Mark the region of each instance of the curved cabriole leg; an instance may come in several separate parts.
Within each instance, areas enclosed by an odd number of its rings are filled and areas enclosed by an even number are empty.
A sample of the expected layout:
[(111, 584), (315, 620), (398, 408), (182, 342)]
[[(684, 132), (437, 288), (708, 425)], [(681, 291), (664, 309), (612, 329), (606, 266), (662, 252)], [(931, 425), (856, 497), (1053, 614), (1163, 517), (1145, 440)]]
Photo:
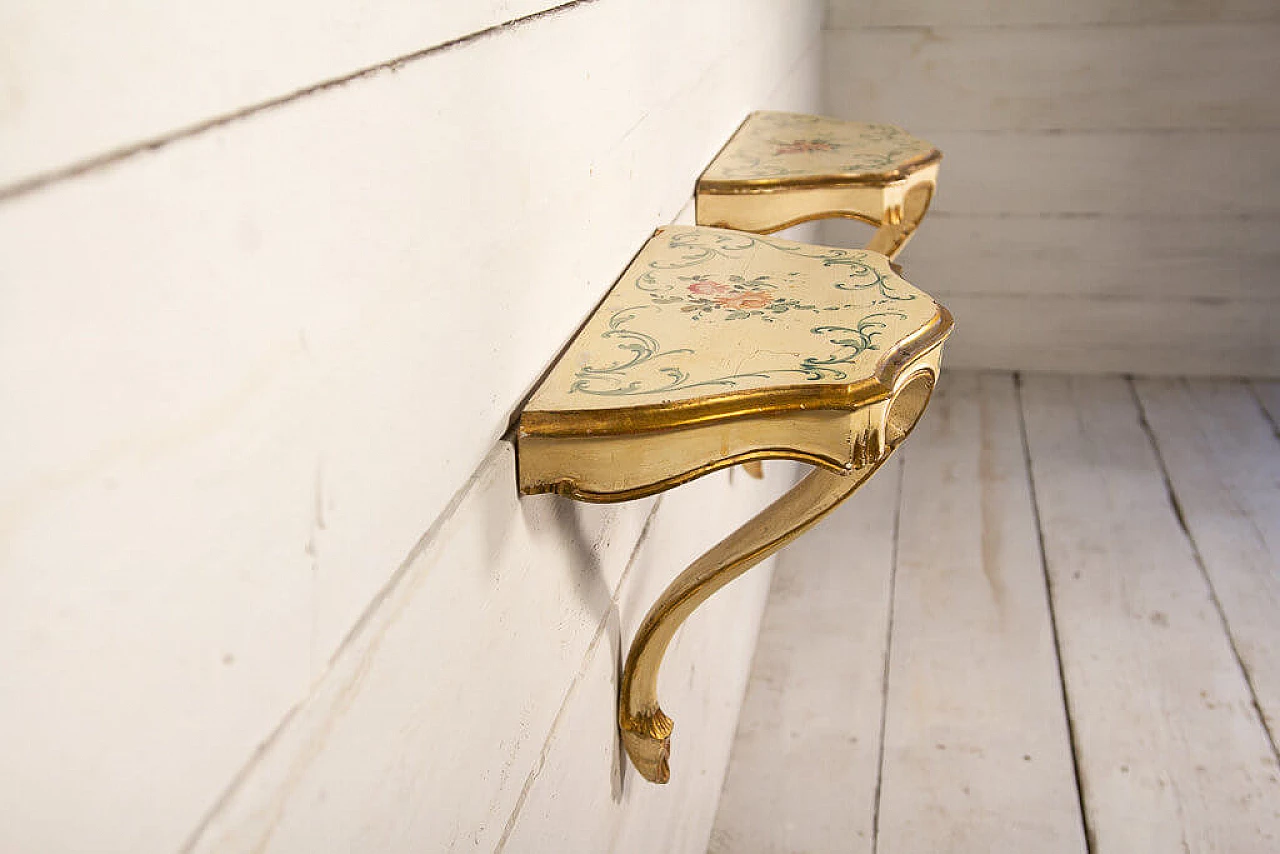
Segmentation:
[(620, 684), (618, 720), (625, 749), (639, 772), (651, 782), (666, 783), (669, 779), (670, 738), (674, 724), (658, 705), (657, 684), (662, 659), (672, 637), (688, 616), (717, 591), (817, 523), (864, 483), (883, 463), (908, 434), (926, 407), (933, 385), (932, 374), (921, 370), (902, 386), (890, 405), (885, 425), (886, 447), (878, 461), (845, 475), (817, 468), (795, 487), (694, 562), (671, 583), (647, 613), (631, 645)]
[(906, 193), (902, 207), (891, 208), (885, 211), (879, 228), (868, 243), (866, 248), (880, 253), (893, 260), (900, 253), (912, 236), (927, 212), (935, 189), (935, 184), (931, 182), (924, 182), (913, 187)]

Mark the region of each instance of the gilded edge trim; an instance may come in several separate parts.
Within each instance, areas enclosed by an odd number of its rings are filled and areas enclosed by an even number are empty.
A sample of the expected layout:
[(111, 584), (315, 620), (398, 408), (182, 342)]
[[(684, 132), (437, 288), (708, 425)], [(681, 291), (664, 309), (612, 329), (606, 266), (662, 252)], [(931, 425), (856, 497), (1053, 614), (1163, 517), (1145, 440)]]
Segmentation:
[(550, 437), (625, 435), (688, 427), (756, 415), (808, 410), (853, 410), (889, 398), (903, 369), (945, 340), (954, 327), (953, 317), (945, 307), (939, 305), (930, 321), (885, 353), (877, 363), (873, 377), (853, 383), (839, 384), (775, 386), (678, 401), (611, 409), (603, 409), (521, 412), (518, 425), (518, 435)]
[(824, 455), (782, 447), (751, 450), (727, 456), (645, 485), (616, 491), (598, 492), (579, 488), (574, 478), (568, 477), (520, 488), (522, 494), (529, 495), (551, 493), (590, 503), (617, 503), (651, 496), (684, 484), (710, 473), (742, 463), (754, 461), (785, 459), (806, 463), (824, 468), (838, 474), (847, 474), (852, 468), (840, 460)]
[[(860, 221), (875, 227), (879, 227), (883, 224), (881, 220), (865, 214), (845, 209), (819, 211), (804, 215), (782, 223), (755, 230), (749, 233), (768, 235), (808, 222), (834, 218), (842, 218)], [(698, 225), (727, 229), (734, 229), (733, 224), (724, 221), (708, 222), (698, 221)], [(894, 270), (900, 275), (900, 270)]]
[(862, 175), (836, 174), (800, 176), (780, 176), (752, 179), (707, 179), (700, 176), (697, 182), (695, 193), (699, 195), (735, 195), (762, 194), (821, 188), (862, 187), (882, 187), (902, 181), (924, 168), (941, 161), (943, 152), (935, 148), (889, 171)]

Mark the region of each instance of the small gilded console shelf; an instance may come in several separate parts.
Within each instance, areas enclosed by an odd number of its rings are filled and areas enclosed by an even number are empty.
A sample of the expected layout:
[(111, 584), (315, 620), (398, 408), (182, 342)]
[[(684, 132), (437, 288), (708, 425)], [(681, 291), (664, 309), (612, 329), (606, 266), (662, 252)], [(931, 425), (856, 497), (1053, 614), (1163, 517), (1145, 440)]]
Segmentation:
[(809, 220), (836, 217), (859, 219), (879, 227), (867, 247), (894, 259), (906, 244), (926, 213), (935, 188), (942, 152), (893, 125), (844, 121), (812, 115), (765, 111), (751, 113), (700, 177), (696, 189), (697, 223), (766, 234)]
[(672, 582), (645, 617), (629, 650), (620, 688), (618, 721), (628, 755), (647, 780), (666, 782), (672, 725), (657, 701), (658, 671), (667, 646), (678, 627), (709, 596), (815, 523), (866, 480), (907, 435), (926, 406), (938, 372), (942, 344), (953, 326), (949, 313), (894, 272), (885, 256), (869, 250), (828, 248), (715, 228), (676, 225), (655, 232), (536, 389), (517, 424), (518, 482), (524, 494), (553, 492), (587, 501), (614, 502), (650, 495), (735, 463), (765, 459), (797, 459), (817, 467), (801, 483), (696, 561)]

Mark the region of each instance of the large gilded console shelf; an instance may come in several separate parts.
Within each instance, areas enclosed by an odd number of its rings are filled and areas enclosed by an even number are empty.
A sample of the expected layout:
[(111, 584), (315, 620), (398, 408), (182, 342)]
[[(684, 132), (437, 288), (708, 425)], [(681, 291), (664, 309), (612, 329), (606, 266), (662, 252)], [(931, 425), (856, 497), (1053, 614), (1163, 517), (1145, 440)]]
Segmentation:
[(667, 645), (683, 621), (708, 597), (818, 521), (869, 477), (907, 435), (926, 406), (939, 370), (941, 347), (953, 324), (948, 312), (896, 274), (885, 256), (869, 250), (828, 248), (710, 227), (675, 226), (660, 229), (651, 237), (544, 378), (520, 414), (517, 425), (518, 481), (523, 494), (553, 492), (586, 501), (615, 502), (650, 495), (726, 466), (762, 459), (796, 459), (816, 466), (802, 482), (679, 574), (648, 612), (629, 650), (620, 687), (618, 721), (628, 755), (647, 780), (667, 782), (672, 723), (657, 703), (658, 673)]
[(812, 115), (765, 111), (751, 113), (699, 178), (696, 187), (697, 223), (766, 234), (809, 220), (836, 217), (855, 218), (879, 227), (866, 247), (894, 259), (908, 242), (927, 211), (936, 186), (941, 151), (893, 125), (844, 121)]

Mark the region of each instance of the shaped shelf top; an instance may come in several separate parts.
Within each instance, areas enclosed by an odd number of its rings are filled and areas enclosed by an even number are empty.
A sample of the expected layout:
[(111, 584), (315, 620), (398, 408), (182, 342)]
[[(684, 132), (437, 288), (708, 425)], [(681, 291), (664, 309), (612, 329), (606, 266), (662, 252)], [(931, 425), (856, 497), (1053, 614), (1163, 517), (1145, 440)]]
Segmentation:
[(526, 435), (600, 435), (668, 428), (762, 412), (854, 408), (886, 397), (892, 390), (897, 370), (944, 339), (953, 325), (948, 312), (896, 274), (884, 256), (868, 250), (823, 247), (710, 227), (670, 226), (655, 232), (544, 378), (522, 413), (519, 428)]
[(767, 192), (771, 188), (840, 185), (879, 186), (898, 181), (941, 158), (941, 153), (932, 145), (892, 125), (845, 121), (807, 114), (763, 111), (751, 113), (699, 178), (697, 189), (700, 194)]

